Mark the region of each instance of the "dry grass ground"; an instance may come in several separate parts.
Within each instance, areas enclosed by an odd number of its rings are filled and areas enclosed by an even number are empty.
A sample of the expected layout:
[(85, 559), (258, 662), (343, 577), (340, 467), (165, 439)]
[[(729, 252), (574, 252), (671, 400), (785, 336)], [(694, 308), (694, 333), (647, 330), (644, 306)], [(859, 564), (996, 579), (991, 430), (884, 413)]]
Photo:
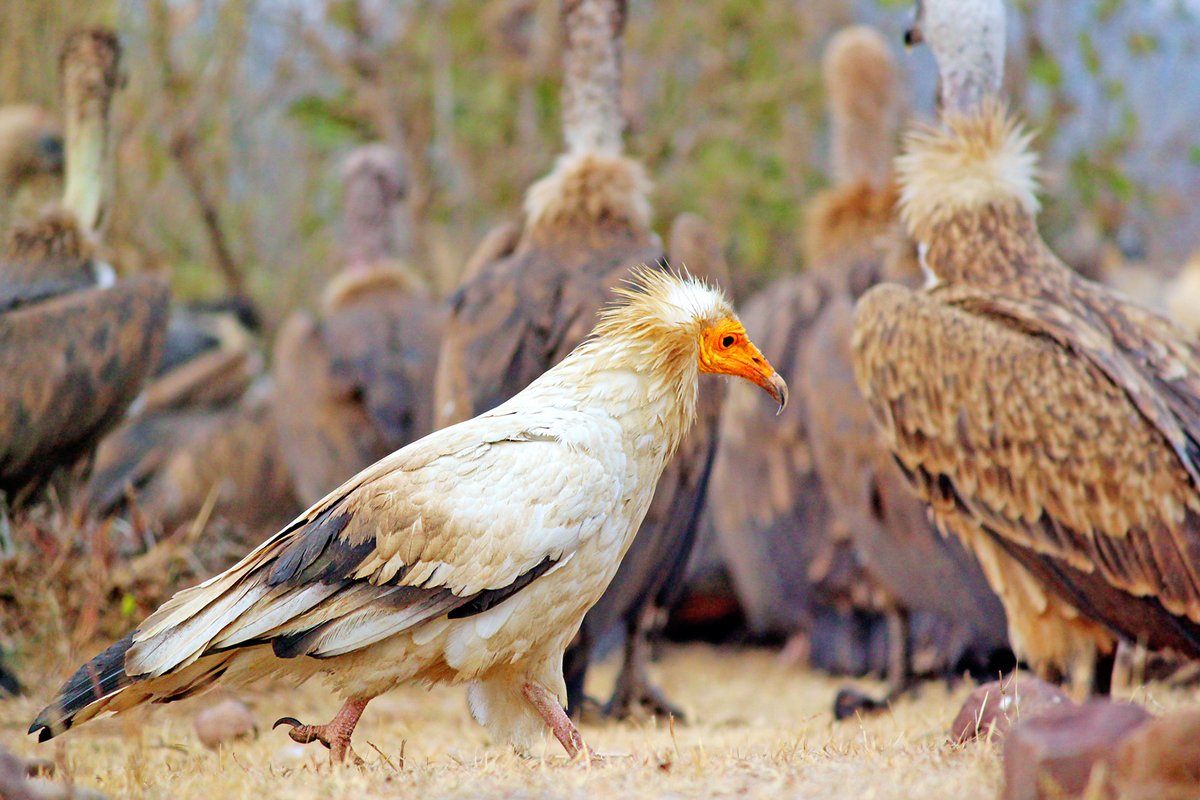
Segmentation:
[[(773, 652), (692, 646), (672, 649), (656, 667), (657, 676), (689, 713), (690, 723), (674, 727), (651, 723), (585, 725), (581, 730), (591, 746), (608, 757), (600, 764), (568, 763), (552, 738), (533, 759), (523, 759), (490, 742), (486, 731), (470, 720), (462, 688), (400, 689), (372, 702), (354, 739), (366, 767), (330, 769), (321, 748), (293, 745), (281, 731), (267, 731), (272, 720), (287, 713), (315, 723), (331, 716), (338, 703), (314, 681), (294, 691), (280, 687), (242, 694), (264, 729), (256, 740), (233, 743), (214, 753), (200, 746), (191, 728), (191, 716), (216, 695), (93, 723), (46, 746), (21, 736), (40, 703), (57, 684), (59, 676), (33, 688), (34, 698), (0, 702), (0, 742), (20, 755), (55, 759), (61, 774), (115, 798), (192, 798), (475, 797), (658, 797), (955, 798), (996, 796), (1000, 779), (999, 755), (991, 746), (950, 747), (944, 731), (970, 687), (927, 686), (917, 698), (900, 703), (892, 712), (867, 720), (834, 723), (828, 710), (840, 681), (778, 665)], [(1156, 711), (1195, 701), (1195, 691), (1141, 688), (1134, 697)], [(601, 670), (592, 688), (599, 693), (611, 679), (611, 670)]]

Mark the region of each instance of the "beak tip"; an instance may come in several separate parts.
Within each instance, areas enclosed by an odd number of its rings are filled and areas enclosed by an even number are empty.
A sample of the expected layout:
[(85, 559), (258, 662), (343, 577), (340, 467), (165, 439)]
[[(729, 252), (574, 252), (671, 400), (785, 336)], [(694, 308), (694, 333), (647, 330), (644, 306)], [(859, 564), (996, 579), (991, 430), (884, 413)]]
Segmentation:
[(783, 378), (776, 371), (768, 380), (767, 391), (778, 404), (776, 416), (782, 413), (788, 403), (789, 393), (787, 385)]

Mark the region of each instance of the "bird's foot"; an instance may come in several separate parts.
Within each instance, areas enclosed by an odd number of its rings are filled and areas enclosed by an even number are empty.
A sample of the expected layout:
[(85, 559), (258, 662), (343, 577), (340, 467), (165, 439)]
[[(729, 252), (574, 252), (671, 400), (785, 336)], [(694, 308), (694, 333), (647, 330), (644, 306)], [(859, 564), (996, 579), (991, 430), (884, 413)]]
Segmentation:
[(665, 718), (673, 717), (682, 722), (685, 718), (683, 711), (668, 701), (662, 691), (651, 683), (646, 675), (630, 676), (623, 672), (619, 679), (613, 695), (603, 709), (605, 716), (612, 719), (624, 720), (635, 716), (639, 711)]
[(876, 713), (887, 708), (887, 699), (876, 699), (854, 689), (844, 688), (838, 691), (834, 703), (833, 712), (835, 720), (843, 720), (860, 715), (868, 715)]
[(896, 700), (908, 694), (915, 694), (919, 689), (919, 682), (909, 679), (895, 685), (881, 698), (873, 698), (857, 690), (849, 688), (842, 688), (835, 697), (833, 713), (836, 720), (842, 720), (859, 715), (870, 715), (889, 709)]
[(352, 733), (368, 701), (347, 701), (331, 721), (322, 725), (306, 725), (291, 717), (282, 717), (273, 724), (272, 729), (285, 725), (291, 726), (288, 735), (294, 741), (301, 744), (308, 744), (315, 741), (325, 746), (330, 752), (330, 762), (337, 764), (344, 763), (348, 755), (355, 765), (363, 765), (363, 761), (352, 749), (350, 743)]

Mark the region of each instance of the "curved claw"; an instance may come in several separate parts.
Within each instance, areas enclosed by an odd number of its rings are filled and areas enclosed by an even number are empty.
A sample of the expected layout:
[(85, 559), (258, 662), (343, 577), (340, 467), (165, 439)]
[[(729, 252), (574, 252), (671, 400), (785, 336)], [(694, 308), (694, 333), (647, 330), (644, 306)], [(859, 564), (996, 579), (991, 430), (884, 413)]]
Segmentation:
[(288, 724), (291, 728), (287, 735), (294, 741), (300, 744), (308, 744), (314, 741), (318, 741), (328, 749), (332, 749), (332, 745), (324, 733), (325, 726), (314, 726), (303, 724), (292, 717), (282, 717), (273, 724), (272, 730), (282, 724)]

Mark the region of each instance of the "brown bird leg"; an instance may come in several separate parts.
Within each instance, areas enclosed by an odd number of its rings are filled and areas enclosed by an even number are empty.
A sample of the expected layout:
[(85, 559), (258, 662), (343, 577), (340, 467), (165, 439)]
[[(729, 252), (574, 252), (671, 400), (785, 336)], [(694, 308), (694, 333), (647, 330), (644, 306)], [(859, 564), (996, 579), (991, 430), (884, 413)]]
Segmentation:
[(522, 688), (522, 694), (539, 714), (572, 759), (585, 749), (585, 745), (579, 732), (569, 718), (556, 697), (549, 691), (539, 684), (527, 681)]
[(354, 753), (350, 745), (351, 736), (370, 699), (355, 699), (347, 701), (329, 723), (322, 725), (306, 725), (291, 717), (282, 717), (273, 724), (273, 729), (282, 724), (290, 725), (289, 737), (298, 743), (305, 744), (318, 741), (330, 750), (330, 763), (343, 763), (348, 753), (353, 759), (355, 764), (363, 763), (361, 758)]
[(647, 708), (651, 714), (664, 717), (672, 716), (679, 720), (684, 718), (683, 712), (668, 701), (659, 688), (651, 683), (647, 668), (650, 657), (649, 633), (659, 610), (651, 604), (627, 622), (626, 638), (623, 663), (611, 698), (604, 708), (605, 715), (617, 719), (626, 719), (632, 716), (636, 708)]
[(835, 697), (834, 710), (835, 719), (841, 720), (860, 714), (870, 714), (886, 709), (895, 700), (902, 696), (914, 687), (911, 665), (910, 638), (911, 634), (908, 610), (899, 608), (890, 608), (886, 615), (889, 639), (888, 679), (891, 686), (883, 698), (877, 699), (851, 688), (842, 688)]

